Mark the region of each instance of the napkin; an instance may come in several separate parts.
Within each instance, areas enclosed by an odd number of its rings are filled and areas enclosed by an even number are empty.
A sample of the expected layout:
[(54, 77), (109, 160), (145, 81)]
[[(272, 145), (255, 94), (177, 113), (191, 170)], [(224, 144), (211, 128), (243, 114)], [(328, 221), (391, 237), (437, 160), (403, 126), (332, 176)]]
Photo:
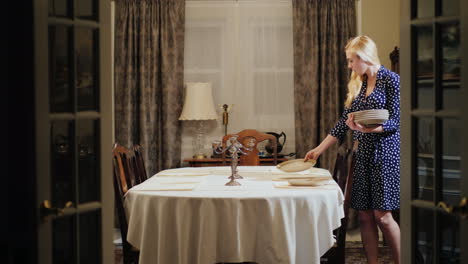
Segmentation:
[(290, 189), (337, 189), (338, 186), (335, 183), (331, 182), (327, 181), (329, 182), (324, 182), (324, 183), (320, 185), (310, 186), (295, 186), (291, 185), (287, 182), (274, 182), (273, 185), (275, 188)]
[(330, 180), (333, 178), (330, 176), (325, 176), (301, 175), (274, 175), (272, 180), (275, 181), (282, 181), (294, 179), (302, 179), (321, 180)]
[(192, 177), (155, 177), (151, 182), (151, 184), (197, 184), (201, 182), (206, 179), (206, 176), (202, 177), (196, 176)]
[(155, 176), (159, 177), (164, 176), (164, 177), (168, 176), (172, 177), (172, 176), (176, 177), (180, 177), (180, 176), (184, 177), (191, 176), (206, 176), (210, 174), (211, 173), (205, 172), (162, 172), (155, 175)]
[(194, 184), (153, 184), (147, 185), (149, 184), (143, 185), (144, 184), (137, 185), (131, 188), (129, 191), (190, 191), (194, 189), (198, 184), (192, 183)]

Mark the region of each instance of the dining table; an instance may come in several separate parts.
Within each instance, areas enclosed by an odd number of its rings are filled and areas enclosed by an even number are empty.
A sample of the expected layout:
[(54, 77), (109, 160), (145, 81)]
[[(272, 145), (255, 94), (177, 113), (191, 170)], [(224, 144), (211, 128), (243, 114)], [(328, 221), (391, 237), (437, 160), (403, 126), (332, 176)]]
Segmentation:
[[(126, 193), (124, 205), (128, 221), (127, 241), (140, 251), (139, 264), (206, 264), (254, 262), (260, 264), (303, 264), (320, 263), (320, 257), (332, 247), (335, 241), (333, 231), (341, 225), (341, 220), (344, 216), (343, 206), (344, 198), (342, 191), (332, 178), (328, 170), (315, 167), (301, 172), (286, 173), (273, 166), (238, 166), (238, 174), (244, 178), (237, 180), (240, 186), (225, 186), (231, 173), (231, 167), (210, 167), (169, 169), (161, 171), (142, 183), (133, 187)], [(314, 186), (300, 186), (290, 185), (289, 179), (300, 178), (321, 177), (325, 180)]]

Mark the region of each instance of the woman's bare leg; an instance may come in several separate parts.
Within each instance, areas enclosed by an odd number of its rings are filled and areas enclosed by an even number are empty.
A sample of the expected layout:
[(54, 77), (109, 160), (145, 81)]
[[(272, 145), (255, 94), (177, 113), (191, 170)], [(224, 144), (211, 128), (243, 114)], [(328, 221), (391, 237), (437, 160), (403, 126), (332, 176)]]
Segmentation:
[(364, 211), (359, 211), (359, 217), (361, 236), (362, 241), (365, 251), (368, 264), (377, 264), (378, 254), (378, 235), (377, 224), (375, 220), (373, 210), (366, 210)]
[(374, 210), (375, 221), (376, 221), (383, 233), (390, 246), (395, 264), (400, 264), (400, 228), (392, 216), (391, 211), (386, 211)]

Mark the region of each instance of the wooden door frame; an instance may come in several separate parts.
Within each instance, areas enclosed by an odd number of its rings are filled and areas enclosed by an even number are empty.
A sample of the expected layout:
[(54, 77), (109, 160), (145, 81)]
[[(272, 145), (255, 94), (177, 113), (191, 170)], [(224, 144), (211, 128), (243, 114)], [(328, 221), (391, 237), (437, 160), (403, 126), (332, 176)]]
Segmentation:
[(101, 211), (102, 223), (101, 229), (102, 235), (102, 263), (110, 264), (115, 262), (114, 253), (113, 235), (114, 225), (114, 190), (113, 185), (112, 154), (112, 149), (114, 141), (114, 104), (113, 77), (112, 34), (113, 22), (111, 14), (111, 0), (99, 0), (100, 31), (101, 31), (99, 43), (100, 65), (99, 71), (100, 77), (100, 108), (101, 116), (100, 137), (101, 183), (101, 199), (102, 207)]
[(411, 133), (412, 129), (411, 115), (405, 112), (405, 110), (411, 109), (412, 92), (411, 89), (412, 85), (411, 50), (411, 27), (410, 23), (411, 19), (411, 1), (401, 1), (400, 22), (400, 81), (401, 89), (400, 93), (401, 97), (401, 150), (400, 195), (400, 213), (401, 243), (401, 263), (411, 263), (413, 250), (412, 249), (412, 242), (414, 238), (412, 236), (411, 201), (412, 185), (413, 187), (411, 169), (413, 164), (412, 155)]
[[(414, 237), (412, 231), (415, 226), (415, 222), (412, 218), (412, 192), (415, 182), (411, 173), (415, 161), (411, 155), (414, 151), (412, 141), (412, 132), (414, 129), (414, 124), (411, 119), (411, 115), (405, 111), (411, 111), (411, 104), (414, 94), (412, 89), (414, 70), (411, 66), (411, 52), (413, 48), (411, 41), (411, 6), (413, 1), (401, 1), (400, 34), (400, 48), (401, 90), (401, 104), (402, 108), (401, 121), (401, 195), (401, 202), (400, 206), (401, 210), (400, 222), (401, 230), (401, 263), (411, 263), (415, 250), (413, 246)], [(461, 94), (462, 98), (468, 98), (468, 52), (466, 48), (468, 45), (468, 1), (460, 0), (460, 25), (461, 73)], [(468, 197), (468, 137), (462, 137), (461, 148), (461, 181), (460, 183), (461, 197)], [(462, 219), (460, 229), (461, 260), (468, 260), (468, 221)], [(468, 114), (461, 114), (462, 126), (462, 135), (465, 135), (468, 130)], [(460, 108), (461, 113), (468, 113), (468, 104), (464, 102)]]
[[(468, 98), (468, 25), (468, 1), (464, 0), (460, 0), (461, 4), (460, 13), (460, 31), (461, 67), (461, 85), (462, 89), (461, 94), (463, 99), (461, 100)], [(460, 191), (461, 189), (461, 197), (468, 197), (468, 137), (462, 137), (462, 146), (461, 150), (462, 160), (461, 168), (462, 174)], [(468, 220), (466, 218), (461, 225), (460, 230), (461, 260), (468, 260)], [(468, 103), (463, 103), (461, 108), (462, 118), (462, 135), (465, 135), (468, 130)]]
[[(34, 239), (41, 242), (34, 245), (37, 250), (37, 263), (52, 263), (52, 255), (49, 247), (52, 243), (51, 221), (44, 224), (43, 228), (37, 228), (41, 224), (38, 215), (38, 206), (44, 200), (50, 200), (50, 182), (39, 180), (50, 178), (50, 155), (49, 102), (48, 87), (49, 67), (37, 67), (38, 62), (44, 63), (48, 61), (48, 0), (33, 0), (34, 20), (34, 59), (35, 63), (34, 72), (35, 107), (31, 114), (35, 116), (36, 124), (35, 145), (35, 169), (36, 173), (35, 177), (37, 188), (34, 207), (36, 215), (35, 222), (37, 235), (34, 234)], [(99, 130), (100, 148), (101, 204), (101, 213), (102, 263), (114, 263), (113, 231), (114, 203), (112, 175), (112, 160), (111, 153), (113, 141), (113, 98), (112, 75), (111, 32), (111, 13), (110, 0), (99, 0), (99, 29), (100, 33), (99, 44), (99, 76), (100, 124)]]
[[(36, 209), (43, 200), (51, 200), (50, 193), (50, 182), (40, 180), (45, 179), (50, 177), (50, 147), (49, 124), (49, 93), (43, 91), (49, 91), (48, 84), (49, 71), (48, 67), (44, 67), (44, 63), (48, 61), (48, 2), (44, 0), (34, 0), (34, 57), (35, 65), (34, 69), (35, 91), (35, 107), (36, 133), (35, 137), (36, 147), (36, 187), (37, 191), (36, 202)], [(52, 256), (49, 247), (52, 243), (52, 235), (51, 220), (46, 223), (41, 223), (38, 215), (38, 223), (37, 238), (42, 242), (37, 244), (38, 252), (38, 263), (53, 263)], [(43, 228), (39, 228), (42, 224)]]

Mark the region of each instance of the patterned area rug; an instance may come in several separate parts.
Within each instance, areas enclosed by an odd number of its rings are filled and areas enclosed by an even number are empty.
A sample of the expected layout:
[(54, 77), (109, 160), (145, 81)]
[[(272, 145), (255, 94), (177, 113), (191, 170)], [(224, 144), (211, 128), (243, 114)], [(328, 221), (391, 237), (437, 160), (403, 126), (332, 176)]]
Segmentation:
[[(346, 243), (346, 259), (345, 264), (365, 264), (367, 263), (365, 255), (364, 250), (360, 241), (351, 241)], [(389, 248), (385, 246), (379, 246), (379, 263), (384, 264), (389, 264), (393, 263), (391, 253)], [(122, 254), (122, 250), (119, 246), (115, 250), (115, 264), (122, 264), (123, 262)]]
[[(358, 241), (353, 241), (351, 242), (346, 242), (346, 246), (345, 261), (346, 264), (350, 263), (355, 264), (367, 264), (367, 263), (364, 250), (362, 244), (362, 242)], [(379, 263), (384, 264), (389, 264), (393, 263), (392, 258), (392, 256), (389, 247), (385, 246), (379, 245)]]

